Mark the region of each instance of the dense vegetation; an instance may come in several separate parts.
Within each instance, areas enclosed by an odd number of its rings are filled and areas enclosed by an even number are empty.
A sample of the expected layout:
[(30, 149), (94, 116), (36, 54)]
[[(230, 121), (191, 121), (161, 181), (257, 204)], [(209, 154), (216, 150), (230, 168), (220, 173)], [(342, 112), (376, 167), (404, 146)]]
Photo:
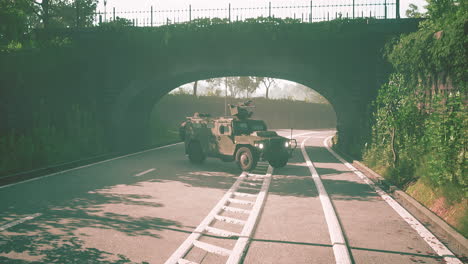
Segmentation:
[[(467, 40), (466, 30), (468, 14), (466, 1), (455, 2), (450, 0), (429, 0), (427, 20), (422, 21), (417, 32), (402, 36), (388, 47), (386, 55), (394, 67), (394, 72), (387, 83), (380, 90), (375, 105), (376, 109), (371, 142), (365, 150), (364, 159), (367, 164), (375, 168), (393, 183), (407, 190), (414, 196), (431, 208), (442, 199), (446, 207), (457, 206), (457, 216), (441, 215), (460, 229), (465, 236), (468, 234), (468, 214), (467, 205), (468, 181), (466, 164), (468, 129), (467, 96)], [(458, 219), (451, 221), (450, 217)]]
[[(284, 129), (292, 127), (296, 129), (327, 129), (336, 127), (336, 116), (332, 106), (329, 104), (309, 103), (302, 101), (295, 101), (283, 99), (278, 100), (261, 98), (251, 98), (254, 102), (255, 107), (253, 118), (265, 120), (269, 128), (276, 129)], [(176, 95), (167, 95), (163, 97), (153, 109), (152, 120), (151, 124), (164, 124), (166, 130), (173, 130), (177, 131), (180, 124), (187, 116), (192, 116), (195, 112), (208, 113), (214, 116), (223, 116), (225, 112), (224, 104), (225, 98), (216, 96), (203, 96), (195, 97), (191, 95), (182, 94)], [(227, 97), (227, 104), (234, 104), (248, 100), (245, 98), (239, 98)], [(182, 105), (185, 107), (172, 107), (175, 105)], [(167, 113), (167, 109), (171, 109), (171, 113)]]
[(106, 154), (109, 150), (104, 137), (104, 132), (101, 123), (96, 120), (95, 112), (87, 110), (81, 106), (76, 104), (70, 106), (62, 111), (61, 115), (66, 119), (66, 122), (57, 123), (56, 117), (53, 110), (45, 101), (41, 101), (34, 114), (33, 121), (29, 129), (24, 131), (12, 130), (6, 133), (0, 134), (0, 176), (55, 164), (77, 160), (101, 154)]

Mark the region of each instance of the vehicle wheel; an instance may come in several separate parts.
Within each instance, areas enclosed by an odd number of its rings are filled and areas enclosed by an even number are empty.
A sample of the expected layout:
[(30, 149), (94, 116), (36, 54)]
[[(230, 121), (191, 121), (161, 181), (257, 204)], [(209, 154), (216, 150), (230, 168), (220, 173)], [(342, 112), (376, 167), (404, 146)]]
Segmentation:
[(280, 158), (282, 159), (277, 159), (269, 160), (269, 163), (272, 167), (277, 168), (281, 168), (285, 166), (286, 166), (286, 165), (288, 161), (288, 159), (286, 158)]
[(250, 171), (254, 169), (256, 167), (258, 159), (257, 158), (252, 152), (250, 148), (246, 147), (241, 147), (236, 153), (236, 160), (239, 167), (244, 171)]
[(199, 142), (193, 141), (195, 142), (190, 142), (188, 148), (188, 156), (189, 160), (193, 163), (200, 164), (206, 159), (206, 157)]

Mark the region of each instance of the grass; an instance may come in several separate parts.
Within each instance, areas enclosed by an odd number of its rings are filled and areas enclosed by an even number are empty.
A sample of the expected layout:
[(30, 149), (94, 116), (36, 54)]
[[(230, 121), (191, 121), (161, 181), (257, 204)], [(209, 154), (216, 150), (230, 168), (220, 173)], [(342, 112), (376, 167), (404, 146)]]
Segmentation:
[(440, 188), (435, 188), (431, 186), (422, 179), (418, 179), (415, 183), (409, 185), (405, 192), (414, 198), (448, 223), (460, 232), (463, 236), (468, 237), (468, 200), (466, 197), (458, 201), (452, 201), (446, 197), (445, 191)]

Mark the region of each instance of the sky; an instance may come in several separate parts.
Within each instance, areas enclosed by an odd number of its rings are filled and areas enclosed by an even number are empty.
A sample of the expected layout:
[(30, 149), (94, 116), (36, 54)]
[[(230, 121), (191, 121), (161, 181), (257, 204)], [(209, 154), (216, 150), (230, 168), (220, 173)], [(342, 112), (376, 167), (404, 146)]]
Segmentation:
[[(166, 1), (156, 0), (107, 0), (107, 11), (110, 12), (114, 6), (117, 12), (122, 11), (149, 11), (152, 5), (155, 10), (169, 10), (186, 9), (190, 4), (193, 9), (200, 8), (204, 9), (209, 8), (227, 8), (230, 2), (232, 8), (237, 7), (257, 7), (262, 6), (267, 7), (269, 2), (274, 6), (307, 6), (310, 4), (310, 0), (252, 0), (178, 0), (170, 0)], [(409, 4), (412, 3), (418, 6), (421, 11), (426, 4), (427, 4), (425, 0), (400, 0), (400, 13), (401, 17), (405, 17), (405, 12), (408, 8)], [(313, 0), (313, 5), (324, 4), (347, 4), (352, 3), (352, 0)], [(298, 19), (301, 15), (301, 11), (294, 9), (294, 11), (284, 9), (282, 12), (290, 12), (286, 14), (292, 18), (294, 13), (296, 13)], [(383, 3), (385, 0), (355, 0), (356, 3)], [(320, 9), (313, 10), (313, 15), (318, 17), (325, 16), (326, 11), (320, 11)], [(104, 0), (99, 0), (98, 10), (104, 11)], [(120, 16), (129, 18), (136, 15), (129, 14), (125, 15), (121, 14)], [(379, 12), (374, 10), (364, 11), (364, 15), (369, 12)], [(395, 0), (386, 0), (388, 2), (395, 2)], [(212, 14), (216, 14), (217, 10), (210, 13)], [(174, 14), (174, 19), (181, 19), (175, 17), (177, 13)], [(347, 16), (344, 14), (348, 11), (343, 11), (343, 16)], [(392, 13), (393, 15), (395, 11), (387, 11)], [(263, 12), (267, 12), (266, 7)], [(302, 10), (308, 10), (308, 7)], [(140, 17), (140, 23), (143, 18)], [(225, 14), (224, 10), (222, 13)], [(193, 17), (197, 15), (192, 15)]]
[[(289, 99), (312, 102), (313, 103), (328, 103), (328, 101), (324, 98), (316, 91), (298, 83), (286, 80), (280, 79), (275, 79), (275, 81), (270, 88), (269, 94), (269, 98), (274, 99)], [(180, 93), (182, 88), (184, 93), (193, 93), (193, 83), (189, 83), (182, 86), (171, 91), (171, 93)], [(199, 81), (198, 83), (197, 90), (199, 95), (207, 95), (208, 89), (209, 84), (204, 81)], [(257, 90), (251, 95), (251, 98), (260, 97), (264, 97), (266, 93), (266, 89), (262, 83)], [(225, 95), (225, 89), (224, 82), (221, 82), (221, 84), (215, 88), (221, 90), (221, 95)], [(241, 94), (240, 96), (245, 96)]]
[[(167, 1), (153, 0), (107, 0), (107, 7), (115, 7), (119, 9), (134, 10), (146, 10), (151, 6), (158, 7), (162, 9), (174, 9), (186, 7), (190, 4), (194, 7), (202, 8), (213, 7), (226, 7), (230, 2), (232, 6), (247, 6), (268, 5), (269, 1), (259, 0), (255, 1), (249, 0), (230, 0), (232, 1), (224, 0), (171, 0)], [(405, 10), (407, 10), (410, 3), (414, 4), (421, 8), (428, 3), (424, 0), (400, 0), (401, 10), (400, 9), (402, 16)], [(289, 4), (307, 4), (311, 1), (303, 1), (299, 0), (292, 1), (276, 0), (272, 0), (272, 5), (276, 4), (280, 5)], [(345, 3), (351, 1), (341, 0), (315, 0), (314, 2), (320, 3), (326, 2)], [(103, 0), (99, 0), (99, 9), (103, 9)], [(356, 0), (356, 2), (372, 2), (370, 1), (362, 1)]]

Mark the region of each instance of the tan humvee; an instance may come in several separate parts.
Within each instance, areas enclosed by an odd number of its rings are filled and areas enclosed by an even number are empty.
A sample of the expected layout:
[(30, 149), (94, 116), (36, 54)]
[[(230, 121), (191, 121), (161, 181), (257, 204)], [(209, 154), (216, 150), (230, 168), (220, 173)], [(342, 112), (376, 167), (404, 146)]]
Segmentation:
[(196, 113), (191, 117), (187, 117), (185, 122), (182, 123), (179, 131), (181, 139), (185, 141), (185, 152), (188, 156), (189, 160), (194, 163), (202, 163), (206, 157), (214, 157), (222, 159), (224, 161), (236, 161), (240, 168), (244, 171), (250, 171), (254, 169), (259, 160), (267, 160), (274, 168), (284, 167), (287, 163), (292, 154), (293, 150), (297, 147), (297, 143), (295, 139), (290, 139), (280, 136), (275, 131), (268, 131), (264, 121), (251, 119), (252, 114), (250, 102), (240, 105), (229, 105), (232, 116), (228, 117), (211, 118), (209, 115)]

